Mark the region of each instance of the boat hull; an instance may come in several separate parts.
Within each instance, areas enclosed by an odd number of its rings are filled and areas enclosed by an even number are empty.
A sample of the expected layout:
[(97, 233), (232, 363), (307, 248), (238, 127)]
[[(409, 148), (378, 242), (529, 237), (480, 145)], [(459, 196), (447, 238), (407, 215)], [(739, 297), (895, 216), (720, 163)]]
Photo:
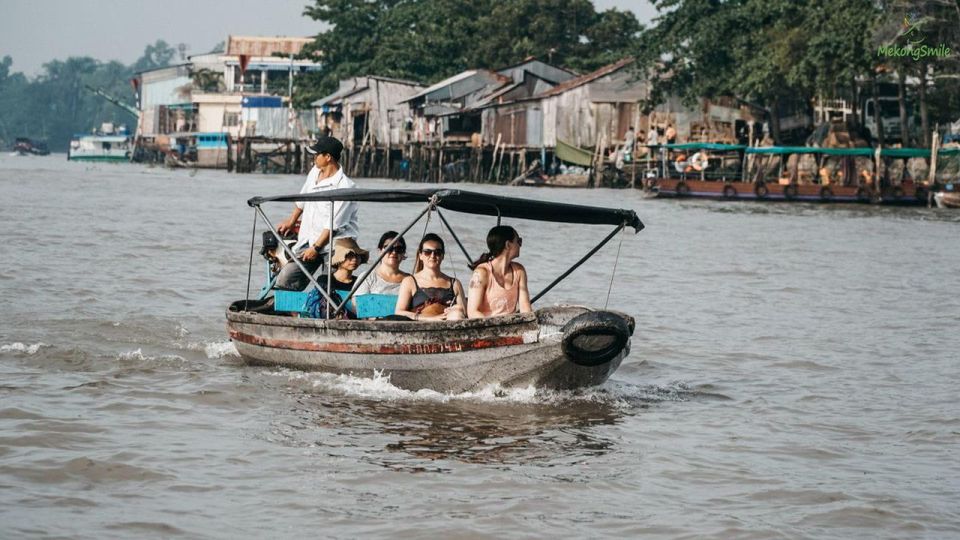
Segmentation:
[(918, 188), (915, 184), (906, 184), (884, 188), (880, 194), (869, 188), (856, 186), (808, 184), (794, 184), (782, 185), (775, 183), (766, 183), (760, 184), (739, 182), (668, 178), (655, 180), (649, 184), (656, 185), (658, 197), (682, 197), (735, 200), (807, 202), (830, 203), (834, 202), (851, 203), (877, 203), (889, 205), (925, 205), (927, 200), (926, 192), (923, 187)]
[(233, 304), (227, 313), (227, 330), (241, 357), (251, 365), (281, 366), (298, 369), (370, 377), (377, 373), (390, 378), (391, 384), (409, 390), (429, 389), (446, 393), (459, 393), (477, 390), (489, 386), (570, 389), (601, 384), (617, 369), (630, 350), (629, 335), (595, 362), (572, 354), (563, 329), (573, 320), (618, 318), (632, 335), (634, 319), (615, 312), (599, 312), (577, 306), (546, 308), (531, 314), (519, 314), (489, 319), (447, 322), (349, 321), (329, 321), (243, 311), (243, 300)]
[(939, 208), (954, 208), (952, 209), (960, 208), (960, 193), (941, 191), (934, 194), (934, 200)]

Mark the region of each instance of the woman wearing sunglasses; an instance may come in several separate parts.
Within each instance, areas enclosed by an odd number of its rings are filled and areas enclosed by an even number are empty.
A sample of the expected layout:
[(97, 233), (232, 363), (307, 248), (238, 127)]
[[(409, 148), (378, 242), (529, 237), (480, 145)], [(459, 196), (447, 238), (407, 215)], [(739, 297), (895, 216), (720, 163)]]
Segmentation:
[(467, 309), (470, 318), (484, 318), (511, 314), (516, 312), (527, 313), (533, 311), (527, 284), (527, 275), (524, 267), (513, 260), (519, 256), (522, 243), (522, 239), (514, 228), (509, 226), (495, 226), (489, 232), (487, 238), (488, 251), (474, 265), (475, 270), (469, 285), (470, 293)]
[(399, 291), (395, 314), (408, 317), (413, 320), (457, 320), (465, 318), (464, 294), (461, 283), (456, 279), (442, 273), (440, 268), (445, 252), (443, 240), (437, 234), (429, 233), (422, 238), (417, 251), (417, 259), (413, 274), (404, 278)]
[[(406, 246), (404, 239), (395, 231), (388, 231), (382, 235), (379, 241), (378, 248), (381, 254), (386, 253), (374, 272), (369, 275), (365, 281), (358, 286), (357, 295), (370, 294), (398, 294), (402, 282), (409, 274), (400, 270), (400, 264), (405, 258)], [(393, 245), (386, 249), (394, 238), (398, 238)]]

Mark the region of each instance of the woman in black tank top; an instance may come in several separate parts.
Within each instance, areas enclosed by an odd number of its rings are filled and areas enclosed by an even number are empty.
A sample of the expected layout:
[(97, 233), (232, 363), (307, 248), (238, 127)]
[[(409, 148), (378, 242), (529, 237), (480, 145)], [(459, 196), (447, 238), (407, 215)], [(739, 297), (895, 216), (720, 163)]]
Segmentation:
[(424, 236), (417, 251), (417, 261), (414, 273), (403, 280), (399, 291), (395, 314), (405, 316), (415, 320), (457, 320), (465, 318), (465, 303), (462, 285), (459, 281), (441, 272), (440, 268), (445, 252), (443, 240), (435, 234), (431, 233)]

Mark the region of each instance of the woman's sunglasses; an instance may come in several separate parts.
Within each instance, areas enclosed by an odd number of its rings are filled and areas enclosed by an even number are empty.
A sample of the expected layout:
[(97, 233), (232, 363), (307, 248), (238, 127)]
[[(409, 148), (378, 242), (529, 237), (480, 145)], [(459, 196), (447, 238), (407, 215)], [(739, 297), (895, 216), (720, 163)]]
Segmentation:
[(394, 245), (388, 249), (384, 249), (382, 248), (384, 252), (389, 253), (395, 253), (398, 255), (405, 255), (407, 249), (403, 246)]
[(431, 249), (427, 248), (420, 250), (422, 254), (429, 257), (435, 255), (438, 257), (443, 257), (444, 253), (444, 249)]

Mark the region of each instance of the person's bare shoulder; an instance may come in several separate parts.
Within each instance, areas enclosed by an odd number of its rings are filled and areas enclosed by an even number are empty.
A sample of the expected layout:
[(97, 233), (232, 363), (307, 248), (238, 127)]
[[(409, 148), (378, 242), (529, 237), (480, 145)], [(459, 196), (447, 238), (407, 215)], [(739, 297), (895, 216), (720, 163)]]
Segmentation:
[(473, 289), (476, 288), (482, 288), (488, 279), (488, 270), (482, 266), (478, 266), (474, 271), (474, 272), (470, 279), (469, 288)]

